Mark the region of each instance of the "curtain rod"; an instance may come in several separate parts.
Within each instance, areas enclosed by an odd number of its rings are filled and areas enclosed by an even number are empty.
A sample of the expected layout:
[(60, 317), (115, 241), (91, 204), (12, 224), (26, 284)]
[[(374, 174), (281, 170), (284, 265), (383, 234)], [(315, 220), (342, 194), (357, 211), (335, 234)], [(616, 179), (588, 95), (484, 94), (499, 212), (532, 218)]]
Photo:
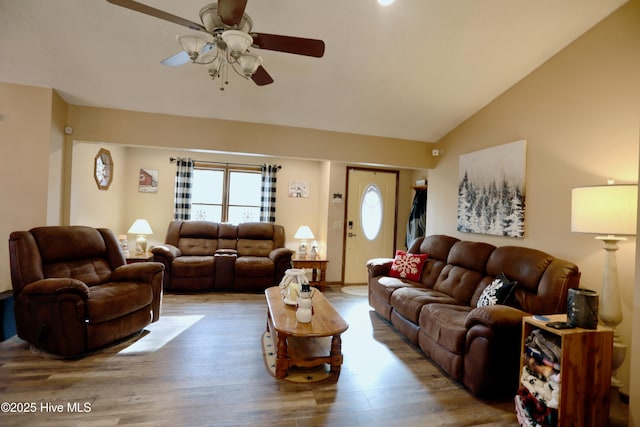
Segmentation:
[[(212, 161), (196, 160), (194, 158), (194, 162), (199, 163), (213, 164), (217, 165), (232, 166), (245, 166), (254, 167), (258, 167), (261, 165), (252, 164), (234, 163), (216, 162)], [(170, 158), (170, 163), (173, 163), (179, 159), (172, 157), (170, 157)], [(280, 169), (283, 167), (281, 165), (277, 165), (277, 168)]]

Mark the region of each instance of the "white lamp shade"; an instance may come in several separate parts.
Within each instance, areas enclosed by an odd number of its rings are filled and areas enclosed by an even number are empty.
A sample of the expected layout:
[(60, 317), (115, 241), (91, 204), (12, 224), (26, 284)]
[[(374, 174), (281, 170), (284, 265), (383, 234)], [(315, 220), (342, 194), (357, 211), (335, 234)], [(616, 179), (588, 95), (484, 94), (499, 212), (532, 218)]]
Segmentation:
[(197, 56), (208, 42), (209, 41), (197, 35), (178, 35), (177, 40), (183, 49), (185, 51), (191, 56), (195, 55), (197, 58)]
[(254, 74), (259, 66), (262, 65), (263, 61), (261, 57), (253, 54), (248, 53), (241, 56), (238, 61), (243, 71), (246, 76), (250, 76)]
[(153, 234), (151, 227), (147, 220), (143, 219), (136, 219), (128, 231), (129, 234), (137, 234), (148, 235)]
[(227, 45), (229, 51), (233, 52), (244, 53), (249, 46), (253, 43), (252, 37), (248, 34), (241, 31), (235, 30), (228, 30), (223, 32), (221, 36), (223, 40)]
[(606, 235), (635, 235), (637, 224), (637, 202), (638, 184), (629, 184), (627, 185), (610, 185), (579, 187), (572, 189), (571, 231), (576, 232)]
[(294, 236), (295, 239), (314, 239), (314, 236), (310, 228), (311, 227), (305, 226), (307, 225), (303, 225), (299, 227)]

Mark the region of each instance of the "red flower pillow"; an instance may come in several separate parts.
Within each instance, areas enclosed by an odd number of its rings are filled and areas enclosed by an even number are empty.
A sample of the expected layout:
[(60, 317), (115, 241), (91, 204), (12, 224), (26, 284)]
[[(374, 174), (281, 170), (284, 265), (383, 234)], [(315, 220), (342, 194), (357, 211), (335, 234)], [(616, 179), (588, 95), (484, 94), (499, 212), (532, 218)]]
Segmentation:
[(403, 279), (407, 279), (413, 281), (420, 281), (422, 271), (424, 264), (428, 257), (428, 254), (413, 254), (398, 250), (395, 257), (390, 270), (390, 276)]

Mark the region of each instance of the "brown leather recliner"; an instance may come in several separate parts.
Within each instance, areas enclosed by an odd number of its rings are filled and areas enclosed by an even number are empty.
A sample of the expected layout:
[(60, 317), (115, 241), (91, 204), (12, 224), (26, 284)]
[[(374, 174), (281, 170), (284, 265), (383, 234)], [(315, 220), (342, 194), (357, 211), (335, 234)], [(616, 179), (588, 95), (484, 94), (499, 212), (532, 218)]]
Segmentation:
[(162, 298), (162, 286), (164, 266), (160, 263), (139, 263), (127, 265), (114, 233), (108, 229), (79, 226), (51, 226), (34, 228), (29, 231), (17, 231), (10, 234), (9, 245), (15, 316), (18, 336), (37, 348), (53, 354), (69, 357), (77, 357), (101, 348), (133, 334), (159, 318)]
[(164, 284), (165, 290), (188, 291), (222, 290), (231, 291), (261, 291), (280, 282), (286, 270), (290, 268), (293, 251), (284, 247), (285, 241), (285, 231), (283, 226), (269, 223), (255, 222), (244, 223), (237, 225), (203, 221), (173, 221), (169, 224), (164, 244), (152, 248), (154, 260), (164, 263), (166, 271)]

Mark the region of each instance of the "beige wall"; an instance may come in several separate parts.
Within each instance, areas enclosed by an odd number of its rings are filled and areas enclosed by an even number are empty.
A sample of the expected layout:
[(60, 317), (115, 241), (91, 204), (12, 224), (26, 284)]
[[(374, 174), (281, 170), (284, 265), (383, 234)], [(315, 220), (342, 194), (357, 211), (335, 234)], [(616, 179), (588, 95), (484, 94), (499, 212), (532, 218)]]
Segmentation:
[(49, 165), (47, 211), (47, 225), (58, 225), (62, 223), (63, 215), (64, 189), (65, 139), (64, 128), (66, 124), (67, 112), (67, 105), (57, 92), (53, 91), (52, 96), (52, 105), (49, 154)]
[[(127, 148), (116, 144), (107, 144), (85, 143), (74, 140), (72, 151), (73, 159), (71, 169), (70, 203), (69, 210), (70, 214), (69, 225), (84, 225), (94, 227), (104, 227), (112, 229), (117, 235), (125, 227), (123, 214), (128, 203), (125, 199), (126, 187), (126, 176)], [(101, 148), (109, 150), (114, 164), (113, 175), (113, 180), (108, 190), (99, 190), (94, 177), (94, 169), (95, 157)]]
[(53, 91), (49, 89), (0, 83), (0, 157), (3, 163), (0, 172), (0, 234), (4, 237), (0, 249), (0, 292), (11, 288), (7, 239), (11, 231), (26, 229), (46, 224), (47, 217), (50, 142), (52, 131), (52, 107)]
[(239, 154), (262, 155), (278, 158), (292, 158), (335, 161), (406, 168), (427, 168), (432, 166), (431, 145), (423, 142), (271, 125), (146, 113), (70, 105), (68, 123), (74, 127), (74, 139), (88, 141), (101, 141), (136, 146), (162, 147), (176, 149), (196, 149)]
[[(15, 202), (3, 205), (1, 218), (6, 237), (12, 231), (47, 224), (81, 224), (112, 228), (117, 234), (124, 233), (137, 216), (148, 216), (155, 231), (151, 241), (162, 241), (167, 222), (171, 219), (174, 168), (168, 161), (169, 156), (191, 156), (197, 159), (247, 163), (278, 163), (284, 166), (279, 175), (278, 221), (289, 229), (289, 247), (298, 246), (291, 238), (300, 224), (308, 223), (318, 235), (321, 245), (330, 260), (327, 278), (331, 281), (341, 281), (343, 204), (331, 204), (332, 193), (345, 193), (346, 165), (386, 166), (400, 169), (401, 191), (399, 199), (398, 247), (403, 245), (405, 224), (413, 192), (407, 187), (418, 166), (422, 176), (431, 163), (430, 144), (411, 141), (292, 128), (91, 108), (68, 105), (53, 90), (1, 83), (3, 146), (4, 158), (16, 159), (2, 170), (4, 198)], [(100, 148), (109, 149), (115, 162), (114, 181), (108, 191), (99, 191), (93, 178), (94, 157)], [(158, 194), (146, 194), (136, 192), (139, 167), (159, 169), (160, 184)], [(296, 200), (285, 197), (289, 180), (308, 180), (312, 197)], [(10, 289), (7, 249), (0, 246), (0, 254), (6, 260), (0, 267), (0, 290)], [(66, 125), (73, 129), (71, 136), (63, 134)], [(226, 149), (243, 155), (222, 154)]]
[[(330, 260), (327, 276), (328, 281), (340, 281), (342, 272), (342, 226), (344, 218), (344, 204), (332, 204), (331, 194), (345, 192), (346, 163), (300, 159), (248, 156), (139, 146), (133, 147), (116, 144), (74, 141), (70, 198), (70, 223), (111, 228), (117, 234), (125, 234), (136, 218), (146, 218), (155, 233), (148, 238), (150, 245), (162, 243), (168, 223), (173, 219), (173, 202), (175, 165), (169, 162), (170, 157), (191, 157), (198, 160), (227, 163), (258, 164), (266, 163), (283, 165), (278, 174), (276, 213), (276, 221), (287, 229), (287, 247), (295, 250), (299, 244), (293, 237), (298, 227), (304, 224), (310, 226), (320, 244), (321, 254)], [(100, 148), (109, 149), (114, 162), (114, 179), (108, 191), (99, 190), (93, 178), (93, 165), (95, 157)], [(401, 193), (398, 204), (398, 246), (402, 247), (412, 194), (409, 187), (414, 170), (402, 170), (400, 174)], [(140, 167), (158, 170), (158, 193), (138, 193), (138, 174)], [(309, 198), (288, 198), (288, 186), (290, 181), (307, 181), (310, 191)], [(129, 235), (131, 248), (136, 236)]]
[[(638, 144), (640, 132), (640, 1), (634, 0), (624, 6), (438, 142), (445, 151), (434, 170), (429, 173), (428, 233), (448, 233), (464, 239), (488, 241), (497, 245), (513, 244), (537, 248), (577, 263), (582, 272), (581, 286), (601, 290), (604, 260), (603, 246), (590, 235), (575, 234), (570, 232), (570, 192), (572, 187), (605, 183), (610, 176), (620, 183), (635, 183), (638, 179)], [(519, 240), (458, 233), (456, 227), (458, 165), (459, 155), (514, 141), (527, 139), (526, 204), (526, 237)], [(617, 255), (624, 320), (620, 328), (625, 342), (630, 345), (633, 302), (636, 238), (631, 238), (621, 245)], [(630, 352), (619, 375), (629, 385), (629, 367), (634, 355)], [(636, 408), (640, 405), (640, 396), (635, 396)], [(640, 354), (636, 349), (634, 359), (639, 360)]]

